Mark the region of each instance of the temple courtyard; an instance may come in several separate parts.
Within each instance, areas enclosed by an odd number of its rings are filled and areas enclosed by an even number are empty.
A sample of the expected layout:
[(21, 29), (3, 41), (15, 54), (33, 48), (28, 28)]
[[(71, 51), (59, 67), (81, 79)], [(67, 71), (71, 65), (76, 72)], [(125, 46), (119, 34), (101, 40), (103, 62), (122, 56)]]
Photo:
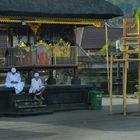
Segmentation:
[(127, 99), (127, 104), (128, 104), (127, 108), (128, 114), (126, 118), (121, 114), (122, 110), (122, 100), (119, 98), (114, 98), (113, 101), (114, 106), (113, 107), (113, 114), (111, 115), (109, 111), (109, 100), (107, 97), (103, 99), (103, 110), (78, 110), (74, 111), (56, 112), (52, 114), (34, 116), (18, 117), (6, 117), (0, 116), (0, 140), (119, 140), (117, 139), (124, 140), (138, 140), (140, 137), (140, 116), (136, 113), (138, 109), (137, 100), (132, 98)]

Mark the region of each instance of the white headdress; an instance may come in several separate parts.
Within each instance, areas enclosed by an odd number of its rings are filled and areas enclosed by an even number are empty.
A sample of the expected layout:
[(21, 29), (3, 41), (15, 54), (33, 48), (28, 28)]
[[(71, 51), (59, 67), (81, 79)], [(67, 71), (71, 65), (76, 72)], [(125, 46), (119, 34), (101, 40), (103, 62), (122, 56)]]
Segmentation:
[(11, 68), (11, 72), (14, 73), (16, 72), (16, 68), (12, 67), (14, 68)]
[(39, 77), (39, 73), (35, 73), (34, 76), (35, 77)]

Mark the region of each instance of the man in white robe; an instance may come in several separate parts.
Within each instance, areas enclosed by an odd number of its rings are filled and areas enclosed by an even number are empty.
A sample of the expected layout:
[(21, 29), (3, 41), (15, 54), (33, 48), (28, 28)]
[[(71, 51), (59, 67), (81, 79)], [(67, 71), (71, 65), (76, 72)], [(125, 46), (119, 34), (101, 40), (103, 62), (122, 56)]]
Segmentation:
[(40, 97), (41, 100), (44, 100), (43, 95), (43, 94), (45, 90), (45, 88), (39, 75), (39, 73), (35, 73), (34, 75), (34, 79), (33, 77), (31, 81), (31, 86), (29, 90), (29, 93), (31, 93), (35, 94), (35, 98), (34, 96), (35, 100), (39, 100), (38, 96), (39, 97)]
[(10, 73), (9, 71), (6, 77), (6, 79), (5, 86), (9, 88), (14, 87), (15, 89), (15, 93), (17, 94), (21, 93), (24, 87), (24, 82), (21, 82), (21, 78), (20, 74), (16, 72), (16, 68), (12, 68)]

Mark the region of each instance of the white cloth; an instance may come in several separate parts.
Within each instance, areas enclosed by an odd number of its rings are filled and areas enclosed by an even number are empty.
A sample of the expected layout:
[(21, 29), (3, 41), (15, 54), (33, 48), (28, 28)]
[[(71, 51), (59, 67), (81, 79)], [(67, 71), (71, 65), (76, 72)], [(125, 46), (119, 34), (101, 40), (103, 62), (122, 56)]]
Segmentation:
[(31, 86), (29, 90), (29, 93), (35, 93), (37, 91), (42, 90), (40, 89), (44, 88), (42, 81), (40, 78), (37, 80), (34, 78), (31, 80)]
[[(6, 77), (6, 79), (5, 86), (9, 88), (14, 87), (15, 89), (15, 93), (18, 94), (23, 90), (24, 86), (24, 82), (21, 82), (21, 78), (19, 73), (11, 74), (13, 73), (9, 72)], [(18, 82), (16, 83), (12, 83), (12, 81)]]

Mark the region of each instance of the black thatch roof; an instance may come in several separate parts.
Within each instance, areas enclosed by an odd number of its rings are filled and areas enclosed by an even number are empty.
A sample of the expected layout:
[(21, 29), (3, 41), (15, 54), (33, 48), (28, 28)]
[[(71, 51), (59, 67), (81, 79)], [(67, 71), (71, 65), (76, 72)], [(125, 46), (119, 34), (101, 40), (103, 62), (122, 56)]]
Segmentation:
[(3, 16), (26, 16), (41, 17), (60, 18), (84, 18), (89, 19), (87, 18), (94, 19), (107, 19), (112, 18), (118, 16), (122, 16), (123, 14), (121, 10), (116, 6), (115, 6), (108, 2), (104, 0), (0, 0), (0, 15)]
[[(88, 26), (90, 27), (85, 27), (84, 30), (82, 39), (81, 46), (82, 46), (84, 50), (98, 50), (105, 45), (106, 41), (105, 40), (105, 29), (103, 28), (98, 28), (92, 27)], [(122, 33), (123, 29), (121, 28), (108, 28), (108, 34), (109, 42), (112, 42), (117, 40), (121, 38), (122, 37)]]

